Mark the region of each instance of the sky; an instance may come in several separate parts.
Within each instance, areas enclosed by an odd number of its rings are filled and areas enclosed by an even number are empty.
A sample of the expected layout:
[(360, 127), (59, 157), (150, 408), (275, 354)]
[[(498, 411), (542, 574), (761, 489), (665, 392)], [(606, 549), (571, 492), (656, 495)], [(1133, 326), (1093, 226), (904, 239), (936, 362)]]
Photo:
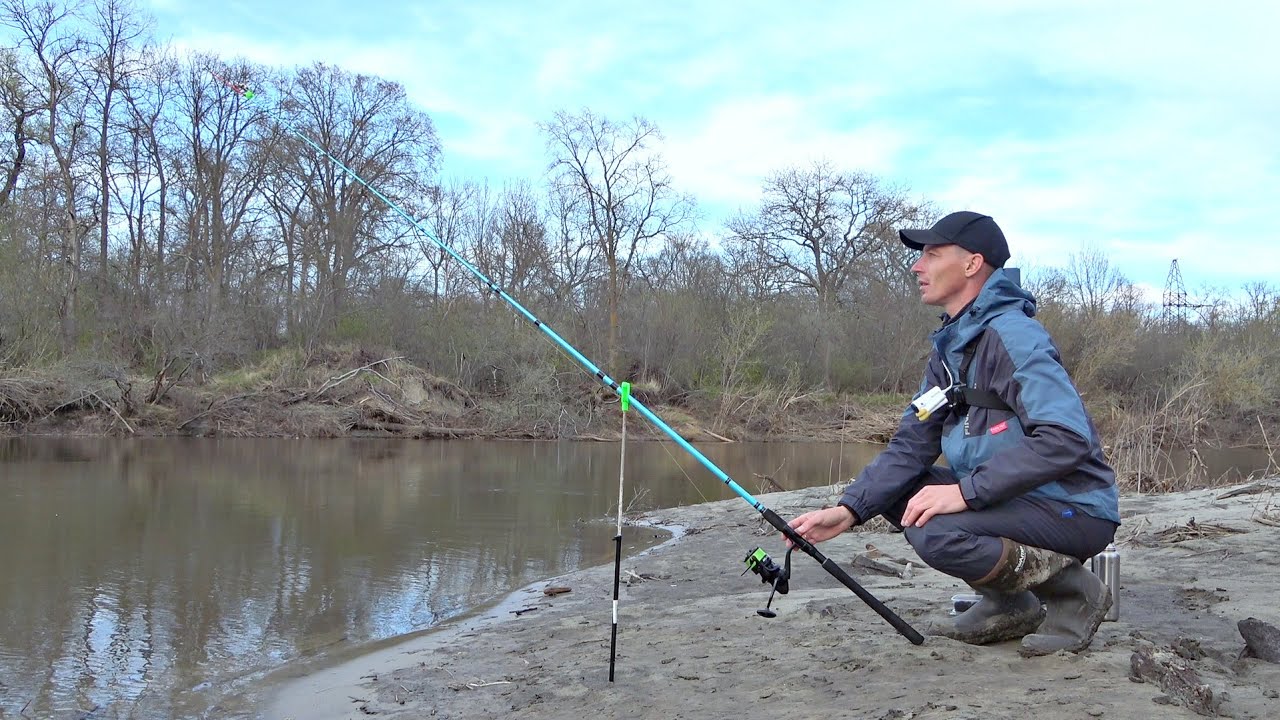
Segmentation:
[(177, 46), (285, 68), (323, 62), (397, 81), (432, 118), (443, 146), (442, 176), (490, 181), (543, 178), (549, 158), (537, 123), (586, 108), (620, 122), (641, 115), (661, 129), (661, 149), (677, 187), (698, 199), (703, 234), (721, 235), (727, 218), (758, 205), (762, 181), (772, 172), (821, 160), (843, 170), (868, 172), (945, 212), (967, 208), (994, 216), (1006, 233), (1016, 267), (1064, 267), (1074, 258), (1096, 250), (1158, 302), (1175, 257), (1191, 299), (1280, 278), (1277, 218), (1280, 195), (1280, 43), (1274, 43), (1280, 3), (1235, 1), (1027, 2), (984, 0), (961, 2), (705, 2), (503, 1), (141, 0), (156, 17), (156, 36)]

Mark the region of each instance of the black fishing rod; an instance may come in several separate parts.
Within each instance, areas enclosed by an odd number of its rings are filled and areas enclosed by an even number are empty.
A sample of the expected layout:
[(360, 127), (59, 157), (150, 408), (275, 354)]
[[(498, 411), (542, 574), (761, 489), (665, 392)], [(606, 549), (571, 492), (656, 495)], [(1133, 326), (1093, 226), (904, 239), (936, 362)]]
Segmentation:
[[(791, 542), (793, 546), (811, 557), (839, 582), (856, 595), (913, 644), (920, 645), (925, 640), (921, 634), (862, 586), (834, 561), (826, 556), (792, 528), (784, 519), (753, 496), (680, 435), (632, 394), (629, 399), (629, 405), (687, 452), (718, 479), (749, 504), (772, 526)], [(484, 287), (510, 305), (516, 313), (542, 332), (605, 386), (621, 397), (620, 384), (601, 369), (450, 246), (366, 181), (356, 172), (286, 121), (280, 119), (282, 126), (316, 151), (327, 158), (440, 248), (456, 260), (482, 283)], [(247, 101), (254, 96), (244, 85), (231, 83), (219, 77), (221, 82)]]

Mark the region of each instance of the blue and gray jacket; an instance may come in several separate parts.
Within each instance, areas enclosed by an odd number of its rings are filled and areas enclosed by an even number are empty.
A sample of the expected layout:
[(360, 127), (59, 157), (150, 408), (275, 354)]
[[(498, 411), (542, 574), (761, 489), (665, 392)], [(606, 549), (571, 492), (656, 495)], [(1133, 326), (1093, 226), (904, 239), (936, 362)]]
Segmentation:
[[(909, 408), (888, 446), (845, 490), (839, 504), (847, 505), (864, 521), (884, 512), (913, 488), (920, 475), (942, 454), (957, 477), (964, 498), (971, 509), (980, 510), (1019, 495), (1036, 495), (1064, 502), (1091, 516), (1119, 523), (1118, 494), (1113, 470), (1105, 461), (1096, 429), (1046, 330), (1034, 318), (1035, 298), (1019, 286), (1017, 270), (996, 269), (970, 307), (932, 334), (933, 347), (920, 393), (936, 386), (945, 389), (958, 382), (995, 393), (1011, 410), (970, 406), (963, 416), (944, 407), (922, 421)], [(971, 343), (975, 344), (967, 378), (960, 379), (964, 348)]]

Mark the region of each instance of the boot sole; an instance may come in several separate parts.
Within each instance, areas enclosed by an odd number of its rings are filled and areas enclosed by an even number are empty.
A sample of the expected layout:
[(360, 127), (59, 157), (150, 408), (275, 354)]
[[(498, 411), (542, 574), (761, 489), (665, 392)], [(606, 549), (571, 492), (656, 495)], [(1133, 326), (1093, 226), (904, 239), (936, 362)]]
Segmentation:
[(971, 631), (960, 631), (953, 627), (943, 627), (935, 628), (930, 634), (943, 636), (969, 644), (976, 645), (985, 645), (1023, 638), (1037, 629), (1045, 618), (1045, 614), (1041, 608), (1036, 611), (1024, 614), (1011, 619), (1008, 625), (983, 628)]

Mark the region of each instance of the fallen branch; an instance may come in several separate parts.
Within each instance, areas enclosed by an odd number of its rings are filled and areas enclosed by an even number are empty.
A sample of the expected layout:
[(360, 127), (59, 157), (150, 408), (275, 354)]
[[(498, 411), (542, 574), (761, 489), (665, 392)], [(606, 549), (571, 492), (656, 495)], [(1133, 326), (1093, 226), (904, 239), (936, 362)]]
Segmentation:
[(109, 403), (105, 400), (96, 392), (89, 393), (100, 402), (104, 406), (110, 410), (124, 425), (131, 434), (136, 434), (136, 432), (124, 417)]
[(788, 490), (775, 480), (774, 476), (778, 474), (785, 465), (786, 460), (785, 457), (779, 466), (772, 474), (766, 475), (761, 475), (756, 473), (752, 473), (757, 479), (761, 480), (761, 489), (764, 490), (779, 492)]
[(642, 582), (661, 579), (666, 579), (670, 577), (669, 575), (656, 575), (648, 573), (637, 573), (633, 570), (629, 569), (624, 572), (627, 574), (626, 582), (629, 587), (634, 582)]
[(1231, 534), (1236, 534), (1246, 532), (1245, 530), (1211, 523), (1197, 523), (1193, 516), (1186, 525), (1169, 527), (1154, 534), (1160, 543), (1174, 544), (1196, 539), (1216, 538)]
[(1280, 518), (1268, 513), (1262, 513), (1255, 515), (1252, 519), (1253, 521), (1262, 524), (1273, 527), (1280, 527)]
[(1204, 716), (1216, 716), (1223, 699), (1221, 693), (1217, 693), (1209, 686), (1201, 681), (1199, 674), (1182, 659), (1173, 653), (1146, 648), (1140, 648), (1131, 655), (1131, 676), (1140, 680), (1153, 682), (1176, 703)]
[(224, 399), (220, 404), (216, 401), (212, 401), (207, 409), (195, 415), (179, 424), (175, 429), (179, 430), (183, 429), (189, 424), (211, 413), (216, 409), (220, 409), (224, 406), (234, 401), (250, 397), (257, 393), (247, 393)]
[(709, 430), (704, 427), (702, 431), (714, 438), (722, 442), (731, 443), (736, 441), (718, 434)]
[(885, 560), (901, 565), (909, 565), (912, 561), (905, 559), (896, 557), (882, 551), (872, 543), (866, 543), (865, 546), (868, 557)]
[(82, 401), (96, 394), (92, 391), (90, 391), (74, 399), (61, 404), (55, 407), (46, 414), (44, 418), (45, 420), (65, 408), (78, 405)]
[(1280, 487), (1268, 482), (1261, 482), (1233, 489), (1217, 496), (1216, 499), (1221, 500), (1244, 495), (1257, 494), (1268, 492), (1274, 492), (1280, 489)]
[(860, 568), (885, 575), (898, 577), (902, 579), (910, 579), (912, 572), (912, 565), (909, 561), (902, 565), (875, 558), (868, 553), (858, 553), (853, 559), (851, 565), (856, 568)]
[[(385, 382), (398, 389), (403, 394), (404, 390), (400, 385), (380, 373), (370, 368), (364, 368), (370, 373), (380, 378)], [(390, 360), (398, 359), (402, 358), (390, 358)]]
[(452, 683), (447, 686), (454, 691), (465, 689), (478, 689), (498, 685), (515, 684), (511, 681), (491, 681), (487, 682), (481, 681), (463, 683)]
[[(310, 394), (310, 399), (314, 401), (326, 391), (356, 376), (362, 371), (369, 370), (386, 380), (385, 377), (371, 370), (375, 366), (387, 363), (391, 361), (404, 359), (403, 356), (395, 356), (373, 362), (331, 378), (317, 390)], [(394, 383), (390, 383), (398, 388), (400, 387)]]
[(471, 689), (477, 689), (490, 686), (512, 684), (512, 681), (491, 681), (489, 682), (475, 682), (467, 683), (466, 686)]

